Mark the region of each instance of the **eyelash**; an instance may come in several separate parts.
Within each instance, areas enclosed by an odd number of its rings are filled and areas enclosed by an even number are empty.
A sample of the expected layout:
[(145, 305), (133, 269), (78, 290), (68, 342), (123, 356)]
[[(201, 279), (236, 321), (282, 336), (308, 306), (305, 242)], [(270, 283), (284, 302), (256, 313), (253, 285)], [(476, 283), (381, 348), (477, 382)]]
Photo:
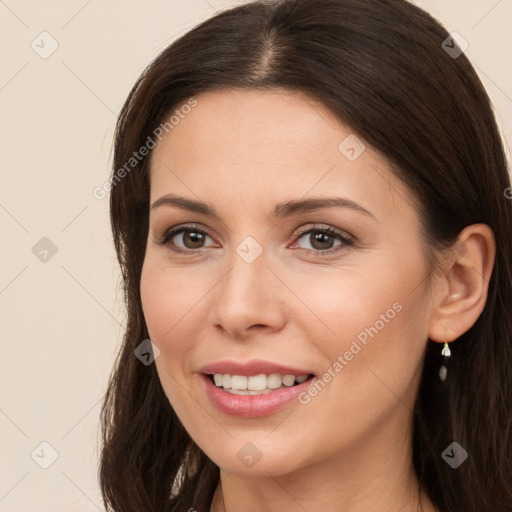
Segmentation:
[[(330, 249), (324, 250), (306, 249), (298, 248), (308, 255), (314, 254), (317, 255), (331, 254), (339, 250), (344, 246), (354, 246), (354, 239), (331, 228), (319, 228), (314, 226), (314, 227), (304, 229), (297, 234), (296, 239), (300, 239), (304, 235), (316, 232), (329, 235), (342, 242), (344, 244)], [(169, 246), (170, 250), (180, 253), (189, 254), (195, 254), (201, 252), (205, 248), (197, 249), (190, 249), (186, 250), (173, 246), (169, 244), (170, 240), (180, 233), (187, 232), (192, 232), (197, 233), (203, 236), (209, 236), (207, 232), (197, 226), (191, 225), (184, 226), (164, 232), (160, 239), (156, 243), (163, 246)]]

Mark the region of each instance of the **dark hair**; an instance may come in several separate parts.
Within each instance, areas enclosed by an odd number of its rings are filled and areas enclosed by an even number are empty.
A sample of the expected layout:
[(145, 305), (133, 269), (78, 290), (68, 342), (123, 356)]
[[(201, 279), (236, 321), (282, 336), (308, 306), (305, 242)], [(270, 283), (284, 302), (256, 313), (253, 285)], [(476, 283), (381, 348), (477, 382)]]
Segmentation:
[[(505, 197), (510, 183), (504, 151), (489, 98), (467, 57), (446, 51), (447, 30), (428, 14), (404, 0), (286, 0), (253, 2), (217, 14), (173, 42), (146, 69), (131, 90), (117, 122), (110, 202), (112, 232), (122, 275), (128, 321), (123, 344), (112, 374), (101, 413), (103, 440), (99, 474), (106, 509), (118, 512), (208, 510), (219, 479), (219, 469), (189, 437), (164, 393), (154, 364), (145, 367), (134, 355), (135, 347), (149, 337), (142, 310), (139, 285), (148, 231), (150, 186), (149, 177), (150, 155), (121, 175), (119, 171), (140, 147), (148, 144), (156, 129), (177, 106), (202, 92), (234, 88), (265, 89), (278, 88), (305, 93), (323, 104), (365, 142), (384, 155), (417, 200), (428, 247), (449, 248), (463, 228), (474, 223), (487, 223), (495, 234), (497, 250), (485, 308), (474, 325), (450, 345), (452, 353), (447, 381), (439, 381), (440, 345), (429, 339), (413, 419), (413, 463), (421, 485), (441, 512), (512, 511), (512, 274), (512, 202)], [(453, 470), (440, 455), (455, 440), (470, 454), (468, 460)]]

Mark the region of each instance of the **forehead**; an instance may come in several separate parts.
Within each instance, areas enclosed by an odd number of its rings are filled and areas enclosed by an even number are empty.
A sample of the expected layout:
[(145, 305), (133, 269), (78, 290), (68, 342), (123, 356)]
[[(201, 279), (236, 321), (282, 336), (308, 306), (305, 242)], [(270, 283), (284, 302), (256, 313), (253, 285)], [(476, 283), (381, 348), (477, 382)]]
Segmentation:
[(270, 207), (270, 203), (312, 195), (342, 195), (364, 204), (373, 204), (374, 208), (387, 209), (411, 208), (410, 194), (403, 183), (391, 173), (386, 159), (364, 143), (319, 102), (301, 93), (281, 90), (228, 90), (207, 92), (195, 97), (197, 103), (192, 109), (184, 109), (153, 151), (151, 163), (151, 202), (167, 192), (216, 200), (220, 205), (235, 204), (248, 206), (251, 201)]

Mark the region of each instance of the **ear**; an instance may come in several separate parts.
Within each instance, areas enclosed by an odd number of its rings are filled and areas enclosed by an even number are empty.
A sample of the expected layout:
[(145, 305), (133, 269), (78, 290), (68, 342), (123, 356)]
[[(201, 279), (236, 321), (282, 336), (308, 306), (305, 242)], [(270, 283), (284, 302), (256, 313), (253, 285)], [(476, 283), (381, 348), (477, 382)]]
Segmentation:
[(487, 299), (488, 287), (494, 264), (496, 249), (495, 238), (492, 230), (487, 224), (474, 224), (462, 230), (448, 256), (441, 265), (442, 271), (437, 280), (433, 294), (433, 308), (430, 323), (429, 336), (433, 341), (442, 342), (453, 341), (471, 328), (477, 320), (484, 308)]

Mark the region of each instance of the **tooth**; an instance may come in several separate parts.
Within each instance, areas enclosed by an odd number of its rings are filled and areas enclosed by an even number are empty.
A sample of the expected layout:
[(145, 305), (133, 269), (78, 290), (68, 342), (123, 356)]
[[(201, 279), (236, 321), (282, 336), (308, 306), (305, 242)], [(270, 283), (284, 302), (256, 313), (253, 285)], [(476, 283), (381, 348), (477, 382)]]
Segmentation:
[(243, 395), (246, 393), (242, 390), (230, 389), (229, 392), (232, 394)]
[(286, 386), (290, 387), (291, 385), (292, 387), (295, 382), (295, 376), (293, 375), (284, 375), (282, 379), (282, 383)]
[(247, 388), (248, 390), (257, 391), (263, 391), (267, 386), (267, 378), (265, 374), (259, 374), (261, 375), (252, 376), (248, 377)]
[(222, 386), (225, 388), (231, 388), (231, 383), (232, 379), (230, 374), (223, 374), (222, 379), (223, 377)]
[(280, 374), (271, 374), (267, 376), (267, 388), (272, 389), (276, 389), (280, 388), (282, 383)]
[(231, 378), (231, 387), (232, 389), (243, 390), (247, 390), (247, 382), (248, 380), (247, 376), (237, 375), (232, 375)]
[(214, 382), (217, 387), (222, 387), (226, 390), (234, 389), (238, 391), (249, 391), (243, 394), (259, 394), (263, 391), (264, 392), (285, 387), (292, 387), (296, 382), (300, 384), (306, 381), (309, 375), (296, 376), (289, 374), (283, 376), (277, 373), (268, 375), (262, 374), (247, 377), (242, 375), (220, 374), (213, 374)]
[(267, 393), (272, 391), (267, 389), (263, 391), (247, 390), (241, 390), (231, 389), (226, 391), (233, 394), (242, 395), (258, 395)]

